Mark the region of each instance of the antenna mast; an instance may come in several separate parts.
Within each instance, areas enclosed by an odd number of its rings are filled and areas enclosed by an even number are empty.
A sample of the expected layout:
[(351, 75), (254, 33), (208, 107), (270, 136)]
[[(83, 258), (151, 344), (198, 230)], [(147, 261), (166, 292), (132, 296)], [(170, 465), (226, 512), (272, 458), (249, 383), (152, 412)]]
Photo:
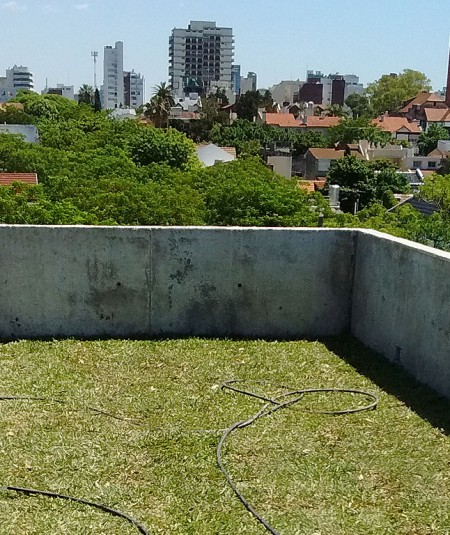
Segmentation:
[(98, 51), (91, 51), (91, 55), (93, 59), (94, 69), (94, 90), (98, 89), (97, 88), (97, 81), (96, 68), (98, 53)]

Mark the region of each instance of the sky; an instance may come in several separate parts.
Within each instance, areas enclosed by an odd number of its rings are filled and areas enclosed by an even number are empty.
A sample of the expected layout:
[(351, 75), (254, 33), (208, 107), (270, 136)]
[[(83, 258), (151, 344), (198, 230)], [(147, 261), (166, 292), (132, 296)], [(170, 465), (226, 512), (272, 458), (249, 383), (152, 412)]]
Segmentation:
[(240, 64), (242, 75), (252, 70), (258, 74), (258, 88), (267, 88), (283, 80), (305, 80), (307, 69), (319, 70), (325, 73), (357, 74), (365, 85), (385, 74), (411, 68), (425, 73), (436, 91), (446, 85), (450, 26), (450, 0), (325, 0), (285, 0), (279, 3), (267, 0), (229, 0), (225, 2), (194, 0), (0, 0), (0, 17), (2, 29), (2, 44), (0, 50), (0, 76), (5, 76), (5, 70), (15, 64), (29, 67), (34, 76), (35, 90), (40, 92), (47, 84), (54, 87), (58, 83), (74, 85), (76, 90), (84, 83), (93, 85), (93, 66), (91, 51), (98, 50), (97, 78), (99, 86), (102, 80), (103, 47), (122, 40), (124, 44), (124, 69), (142, 73), (146, 81), (146, 99), (150, 98), (154, 86), (168, 79), (168, 40), (173, 28), (185, 28), (191, 20), (215, 21), (218, 26), (231, 27), (235, 38), (235, 63)]

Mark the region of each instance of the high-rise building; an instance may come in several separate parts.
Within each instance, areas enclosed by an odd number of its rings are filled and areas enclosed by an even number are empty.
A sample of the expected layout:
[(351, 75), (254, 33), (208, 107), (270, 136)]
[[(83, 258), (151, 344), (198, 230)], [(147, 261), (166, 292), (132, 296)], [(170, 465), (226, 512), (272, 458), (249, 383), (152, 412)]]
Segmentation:
[(256, 91), (257, 89), (257, 77), (256, 73), (252, 72), (248, 72), (247, 77), (241, 77), (240, 90), (240, 94), (244, 94), (249, 91)]
[(124, 71), (123, 52), (123, 42), (117, 41), (114, 47), (105, 45), (104, 52), (104, 61), (103, 68), (104, 74), (103, 83), (101, 90), (102, 107), (106, 109), (129, 108), (136, 108), (144, 104), (144, 78), (133, 70), (131, 71)]
[(237, 64), (233, 64), (232, 67), (231, 75), (232, 81), (232, 90), (235, 95), (239, 95), (240, 94), (241, 82), (241, 66)]
[(102, 91), (102, 106), (106, 109), (113, 109), (125, 106), (124, 91), (123, 47), (123, 42), (119, 41), (115, 43), (115, 47), (109, 46), (105, 46), (104, 51), (104, 60), (103, 69), (104, 73)]
[(216, 88), (232, 90), (232, 68), (234, 49), (234, 43), (232, 28), (217, 27), (215, 22), (205, 21), (191, 21), (187, 29), (173, 28), (169, 43), (169, 74), (170, 84), (173, 90), (179, 97), (194, 92), (201, 94), (211, 92)]
[(10, 69), (6, 69), (6, 77), (0, 77), (0, 102), (5, 102), (12, 98), (14, 98), (19, 90), (33, 90), (33, 76), (28, 67), (15, 65)]
[(131, 72), (129, 71), (123, 73), (124, 89), (124, 102), (126, 107), (131, 108), (137, 108), (144, 104), (144, 79), (140, 73), (135, 73), (133, 69)]
[(363, 85), (359, 83), (359, 77), (353, 74), (330, 74), (326, 76), (320, 71), (316, 71), (308, 70), (306, 83), (300, 89), (297, 100), (307, 102), (311, 101), (316, 104), (327, 105), (338, 104), (343, 106), (347, 97), (351, 94), (355, 93), (362, 94), (364, 90)]

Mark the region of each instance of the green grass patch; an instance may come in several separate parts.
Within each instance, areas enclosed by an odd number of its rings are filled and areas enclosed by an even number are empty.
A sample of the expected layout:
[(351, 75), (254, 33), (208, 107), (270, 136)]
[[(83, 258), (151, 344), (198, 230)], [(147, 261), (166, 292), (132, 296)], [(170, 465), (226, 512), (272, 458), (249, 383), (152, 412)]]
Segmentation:
[[(0, 484), (48, 490), (103, 503), (135, 517), (154, 534), (261, 534), (265, 532), (238, 501), (216, 466), (216, 448), (222, 429), (257, 412), (262, 402), (220, 389), (222, 382), (230, 379), (261, 380), (302, 388), (336, 387), (369, 390), (381, 398), (378, 410), (342, 416), (311, 414), (304, 409), (346, 406), (362, 402), (351, 395), (312, 396), (289, 408), (279, 411), (232, 435), (224, 450), (224, 462), (247, 499), (282, 535), (448, 535), (450, 531), (450, 471), (449, 404), (412, 382), (409, 378), (351, 340), (320, 342), (281, 342), (184, 339), (164, 341), (23, 341), (0, 345), (1, 393), (65, 399), (64, 404), (41, 401), (0, 401)], [(138, 531), (122, 520), (90, 508), (58, 500), (0, 491), (0, 531), (2, 535), (76, 533), (129, 535)], [(124, 419), (90, 411), (90, 405)], [(259, 385), (259, 390), (272, 395), (279, 390)]]

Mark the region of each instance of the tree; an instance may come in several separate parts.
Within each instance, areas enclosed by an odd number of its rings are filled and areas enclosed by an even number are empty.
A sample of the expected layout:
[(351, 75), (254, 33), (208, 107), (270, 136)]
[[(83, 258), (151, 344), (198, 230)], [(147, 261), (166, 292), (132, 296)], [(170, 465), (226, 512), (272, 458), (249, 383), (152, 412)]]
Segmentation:
[(398, 74), (384, 75), (378, 80), (369, 84), (366, 90), (366, 95), (369, 97), (370, 103), (376, 115), (380, 115), (386, 112), (391, 113), (398, 111), (406, 100), (413, 98), (421, 91), (431, 91), (430, 80), (421, 72), (409, 69), (405, 69), (402, 73)]
[(96, 112), (98, 112), (102, 109), (101, 102), (100, 94), (98, 88), (96, 88), (94, 94), (94, 111)]
[(360, 159), (353, 155), (349, 155), (337, 160), (332, 164), (327, 176), (327, 185), (336, 184), (341, 186), (341, 205), (344, 211), (354, 212), (355, 205), (360, 209), (370, 205), (375, 202), (391, 204), (391, 194), (406, 191), (408, 186), (405, 178), (389, 165), (383, 164), (379, 162), (375, 165)]
[(368, 97), (357, 93), (354, 93), (349, 95), (345, 101), (345, 103), (351, 110), (352, 115), (353, 119), (364, 116), (369, 117), (373, 117), (374, 115)]
[(437, 174), (432, 174), (431, 176), (427, 176), (425, 179), (424, 185), (420, 187), (420, 195), (425, 199), (434, 202), (439, 208), (442, 216), (450, 225), (450, 175), (446, 175), (442, 176)]
[(325, 114), (326, 116), (337, 117), (346, 117), (348, 114), (343, 108), (341, 105), (337, 104), (332, 104), (325, 110)]
[(258, 108), (262, 102), (261, 94), (257, 91), (248, 91), (244, 94), (239, 96), (236, 102), (236, 112), (239, 119), (245, 119), (249, 121), (253, 121), (256, 116), (258, 112)]
[(366, 117), (360, 117), (356, 119), (343, 118), (338, 125), (330, 128), (329, 129), (327, 134), (330, 146), (332, 146), (337, 143), (355, 143), (364, 139), (372, 143), (383, 145), (387, 144), (391, 138), (390, 134), (373, 125), (370, 118)]
[(134, 162), (141, 166), (145, 166), (154, 163), (165, 162), (171, 167), (186, 170), (199, 167), (199, 162), (197, 157), (194, 143), (183, 134), (174, 129), (169, 129), (165, 131), (152, 127), (147, 127), (140, 130), (129, 143), (131, 156)]
[(84, 84), (79, 88), (78, 93), (78, 100), (79, 104), (85, 104), (92, 105), (94, 101), (94, 90), (92, 86), (87, 84)]
[(450, 137), (447, 129), (441, 125), (437, 124), (432, 124), (426, 132), (422, 132), (419, 136), (418, 143), (419, 150), (421, 155), (425, 156), (437, 148), (438, 140), (446, 140), (450, 139)]
[(170, 112), (175, 103), (170, 86), (167, 86), (165, 81), (154, 87), (154, 93), (149, 103), (145, 105), (144, 115), (152, 120), (156, 127), (160, 128), (164, 126), (168, 128)]

